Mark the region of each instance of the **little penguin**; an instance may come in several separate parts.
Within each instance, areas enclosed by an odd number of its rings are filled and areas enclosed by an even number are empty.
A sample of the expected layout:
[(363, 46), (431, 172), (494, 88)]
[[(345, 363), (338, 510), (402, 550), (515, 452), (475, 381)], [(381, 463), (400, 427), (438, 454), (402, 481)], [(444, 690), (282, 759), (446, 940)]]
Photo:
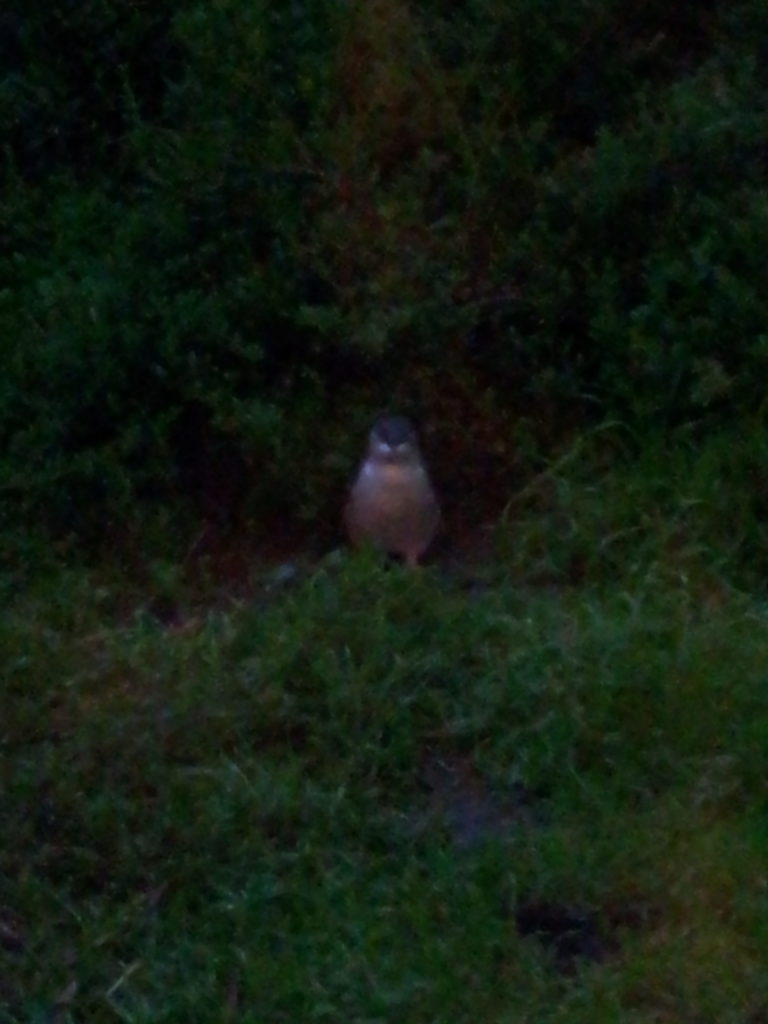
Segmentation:
[(415, 567), (435, 536), (441, 517), (438, 501), (420, 451), (415, 429), (409, 419), (400, 415), (386, 414), (376, 420), (369, 435), (368, 450), (351, 490), (344, 517), (350, 540), (356, 546), (369, 543), (387, 553), (402, 556), (408, 566)]

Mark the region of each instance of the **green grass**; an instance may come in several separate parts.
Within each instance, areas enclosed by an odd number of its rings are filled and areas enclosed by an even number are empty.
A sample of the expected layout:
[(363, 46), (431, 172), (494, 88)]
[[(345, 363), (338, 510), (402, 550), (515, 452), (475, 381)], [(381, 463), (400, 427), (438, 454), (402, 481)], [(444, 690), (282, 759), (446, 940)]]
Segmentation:
[[(251, 597), (211, 605), (204, 591), (173, 582), (180, 613), (169, 628), (151, 615), (152, 599), (108, 569), (61, 569), (9, 598), (0, 629), (3, 682), (0, 880), (0, 1022), (354, 1021), (372, 1022), (669, 1022), (753, 1024), (768, 1013), (768, 886), (766, 875), (768, 740), (768, 597), (759, 582), (761, 527), (735, 453), (725, 444), (705, 451), (648, 452), (629, 468), (569, 458), (519, 493), (496, 532), (496, 556), (468, 570), (435, 565), (418, 574), (384, 567), (365, 555), (329, 557), (291, 585), (269, 586), (270, 573), (254, 568)], [(589, 921), (569, 959), (548, 935), (522, 934), (520, 913), (533, 905)], [(505, 823), (469, 840), (456, 825), (464, 801), (514, 808)], [(429, 764), (447, 765), (452, 784), (430, 781)], [(729, 498), (723, 482), (726, 466), (738, 479)]]

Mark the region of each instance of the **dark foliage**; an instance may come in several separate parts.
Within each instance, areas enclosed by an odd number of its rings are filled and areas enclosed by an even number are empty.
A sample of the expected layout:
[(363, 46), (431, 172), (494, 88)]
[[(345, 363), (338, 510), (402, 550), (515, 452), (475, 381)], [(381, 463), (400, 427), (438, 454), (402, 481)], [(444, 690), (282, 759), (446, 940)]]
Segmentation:
[(0, 201), (0, 320), (5, 356), (0, 392), (0, 501), (5, 514), (80, 533), (129, 516), (138, 498), (174, 503), (191, 496), (204, 516), (227, 521), (245, 496), (254, 506), (315, 515), (338, 484), (369, 411), (387, 405), (418, 413), (443, 436), (448, 469), (468, 450), (482, 451), (485, 478), (503, 488), (528, 418), (544, 446), (584, 417), (611, 416), (653, 426), (735, 419), (760, 409), (768, 360), (765, 180), (768, 130), (768, 13), (760, 0), (710, 0), (694, 5), (614, 0), (499, 3), (381, 0), (352, 9), (323, 3), (65, 2), (13, 5), (0, 16), (0, 132), (5, 144)]

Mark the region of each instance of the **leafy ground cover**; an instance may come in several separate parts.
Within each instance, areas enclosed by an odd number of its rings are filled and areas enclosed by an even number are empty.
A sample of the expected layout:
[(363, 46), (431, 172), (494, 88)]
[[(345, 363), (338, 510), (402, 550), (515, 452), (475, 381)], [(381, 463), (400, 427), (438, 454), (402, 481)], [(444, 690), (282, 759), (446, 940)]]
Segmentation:
[(295, 571), (252, 563), (247, 589), (219, 592), (157, 570), (175, 614), (159, 616), (155, 596), (112, 568), (58, 568), (6, 593), (0, 632), (3, 683), (0, 879), (0, 1019), (4, 1022), (372, 1021), (455, 1022), (759, 1022), (768, 1016), (766, 838), (768, 603), (760, 578), (761, 523), (744, 487), (723, 485), (725, 460), (737, 474), (739, 448), (725, 443), (706, 452), (654, 454), (600, 468), (576, 452), (521, 490), (480, 551), (440, 555), (419, 574), (339, 551)]

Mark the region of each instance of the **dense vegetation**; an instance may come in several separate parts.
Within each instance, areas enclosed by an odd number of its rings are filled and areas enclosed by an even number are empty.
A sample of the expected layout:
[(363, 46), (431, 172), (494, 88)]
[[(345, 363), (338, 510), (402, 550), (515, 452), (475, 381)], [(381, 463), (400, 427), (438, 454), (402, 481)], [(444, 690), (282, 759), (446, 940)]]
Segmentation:
[(742, 420), (761, 411), (768, 350), (765, 259), (768, 11), (759, 0), (674, 4), (633, 0), (424, 3), (384, 0), (351, 7), (314, 1), (292, 4), (90, 0), (86, 3), (32, 3), (3, 14), (0, 129), (4, 138), (0, 315), (4, 352), (0, 404), (2, 510), (65, 533), (126, 529), (139, 498), (176, 506), (190, 497), (208, 518), (229, 519), (243, 498), (257, 513), (316, 517), (344, 478), (372, 408), (395, 405), (417, 413), (437, 436), (445, 467), (476, 466), (484, 490), (503, 495), (531, 452), (544, 450), (587, 420), (611, 415), (636, 428)]
[(173, 586), (174, 607), (161, 619), (151, 593), (105, 571), (60, 573), (6, 602), (0, 636), (4, 675), (0, 751), (10, 766), (0, 812), (0, 1021), (81, 1024), (276, 1021), (550, 1024), (758, 1024), (768, 1014), (766, 832), (768, 606), (728, 584), (731, 535), (722, 519), (722, 547), (714, 551), (697, 525), (696, 506), (709, 503), (711, 478), (676, 462), (684, 484), (674, 496), (662, 461), (633, 477), (602, 475), (602, 495), (587, 484), (590, 464), (577, 454), (528, 493), (527, 507), (474, 569), (385, 570), (369, 559), (329, 558), (296, 581), (257, 573), (245, 598)]
[[(269, 3), (262, 0), (31, 0), (0, 11), (0, 333), (0, 767), (0, 1024), (166, 1024), (217, 1021), (491, 1024), (759, 1024), (768, 1018), (768, 901), (766, 886), (768, 443), (764, 426), (768, 324), (768, 6), (764, 0), (455, 0)], [(374, 411), (385, 406), (417, 415), (446, 510), (448, 542), (421, 573), (332, 549), (342, 491)]]

